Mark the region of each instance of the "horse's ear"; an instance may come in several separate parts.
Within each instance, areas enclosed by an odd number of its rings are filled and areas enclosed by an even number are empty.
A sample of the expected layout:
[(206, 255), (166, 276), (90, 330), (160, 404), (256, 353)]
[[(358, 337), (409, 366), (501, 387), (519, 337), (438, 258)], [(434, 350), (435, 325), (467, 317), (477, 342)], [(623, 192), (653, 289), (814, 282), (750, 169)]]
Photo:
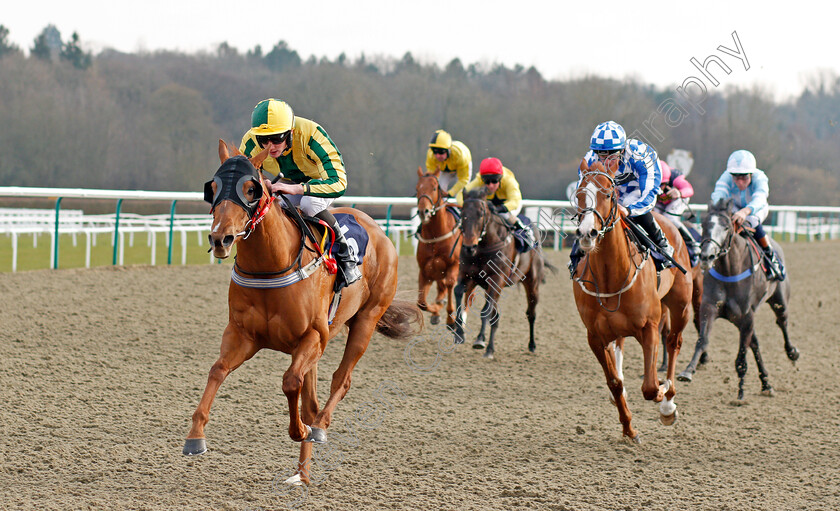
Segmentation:
[(582, 159), (580, 164), (579, 169), (582, 173), (588, 170), (589, 170), (589, 168), (587, 164), (585, 159)]
[(223, 163), (230, 158), (230, 156), (227, 144), (223, 139), (219, 139), (219, 145), (218, 147), (220, 162)]
[(268, 157), (269, 149), (267, 146), (262, 151), (253, 157), (249, 159), (256, 169), (261, 168), (263, 161)]
[(424, 173), (422, 171), (420, 166), (419, 165), (417, 171), (418, 177), (423, 177)]

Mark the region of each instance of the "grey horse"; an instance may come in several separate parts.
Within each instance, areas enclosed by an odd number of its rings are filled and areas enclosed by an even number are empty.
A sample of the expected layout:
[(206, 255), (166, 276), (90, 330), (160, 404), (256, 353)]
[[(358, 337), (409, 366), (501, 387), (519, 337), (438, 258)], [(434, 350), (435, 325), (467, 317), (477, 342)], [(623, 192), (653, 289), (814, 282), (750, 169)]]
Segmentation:
[[(766, 300), (776, 316), (776, 323), (783, 334), (787, 356), (794, 363), (799, 357), (799, 351), (791, 344), (787, 330), (790, 284), (788, 279), (781, 281), (769, 281), (761, 267), (761, 251), (743, 235), (734, 232), (731, 214), (731, 198), (710, 204), (702, 225), (700, 264), (704, 271), (703, 293), (699, 316), (699, 336), (693, 357), (684, 371), (677, 376), (678, 380), (691, 382), (698, 364), (706, 362), (711, 326), (718, 317), (726, 318), (740, 330), (740, 345), (735, 365), (739, 380), (738, 399), (742, 401), (744, 394), (744, 379), (747, 369), (746, 351), (748, 347), (752, 349), (758, 369), (763, 395), (773, 396), (775, 392), (769, 382), (768, 375), (762, 359), (754, 329), (754, 313)], [(780, 258), (784, 261), (784, 255), (778, 243), (770, 239), (771, 244)]]

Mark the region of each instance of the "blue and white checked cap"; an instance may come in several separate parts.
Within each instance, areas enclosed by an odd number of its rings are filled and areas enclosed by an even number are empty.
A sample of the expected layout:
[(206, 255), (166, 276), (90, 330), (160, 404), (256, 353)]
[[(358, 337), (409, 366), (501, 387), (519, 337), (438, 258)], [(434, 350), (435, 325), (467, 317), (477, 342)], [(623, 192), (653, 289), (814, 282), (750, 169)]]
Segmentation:
[(626, 136), (623, 127), (614, 121), (608, 121), (598, 125), (595, 129), (591, 137), (590, 148), (595, 151), (606, 151), (620, 149), (624, 149), (626, 142)]
[(726, 170), (731, 174), (752, 174), (757, 170), (757, 166), (755, 156), (750, 151), (744, 150), (735, 150), (728, 159)]

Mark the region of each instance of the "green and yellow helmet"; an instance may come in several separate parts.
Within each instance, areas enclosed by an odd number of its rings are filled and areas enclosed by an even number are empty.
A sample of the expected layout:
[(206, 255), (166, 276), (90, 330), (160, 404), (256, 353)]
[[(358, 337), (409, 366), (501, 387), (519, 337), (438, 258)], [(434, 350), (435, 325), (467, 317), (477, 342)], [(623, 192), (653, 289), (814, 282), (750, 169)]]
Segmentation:
[(452, 143), (452, 139), (451, 134), (441, 129), (436, 131), (430, 141), (429, 146), (431, 148), (436, 148), (441, 149), (450, 150)]
[(255, 106), (251, 118), (251, 133), (256, 136), (264, 136), (278, 134), (287, 132), (292, 129), (294, 122), (294, 115), (290, 106), (285, 102), (272, 98), (261, 101)]

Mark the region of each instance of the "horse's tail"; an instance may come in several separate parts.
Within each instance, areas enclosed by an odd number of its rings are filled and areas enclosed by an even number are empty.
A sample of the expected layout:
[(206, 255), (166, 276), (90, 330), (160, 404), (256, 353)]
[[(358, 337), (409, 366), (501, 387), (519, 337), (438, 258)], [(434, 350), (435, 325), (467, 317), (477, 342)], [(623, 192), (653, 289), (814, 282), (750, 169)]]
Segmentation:
[(404, 339), (421, 332), (424, 327), (424, 322), (422, 313), (415, 303), (402, 300), (394, 300), (385, 312), (377, 324), (376, 329), (378, 332), (392, 339)]

